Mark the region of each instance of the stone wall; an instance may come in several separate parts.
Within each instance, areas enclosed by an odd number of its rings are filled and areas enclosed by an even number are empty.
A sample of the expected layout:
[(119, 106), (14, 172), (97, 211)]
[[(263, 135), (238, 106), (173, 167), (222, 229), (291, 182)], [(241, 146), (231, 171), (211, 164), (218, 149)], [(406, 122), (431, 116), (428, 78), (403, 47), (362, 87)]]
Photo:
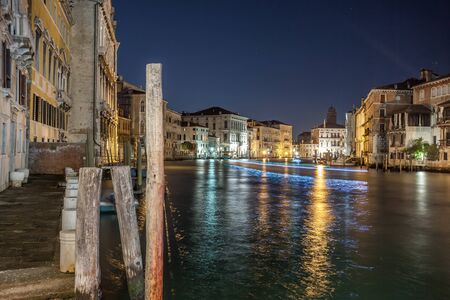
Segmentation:
[(70, 167), (76, 170), (83, 166), (84, 166), (85, 150), (85, 144), (79, 143), (30, 143), (29, 154), (29, 168), (31, 174), (64, 174), (64, 167)]

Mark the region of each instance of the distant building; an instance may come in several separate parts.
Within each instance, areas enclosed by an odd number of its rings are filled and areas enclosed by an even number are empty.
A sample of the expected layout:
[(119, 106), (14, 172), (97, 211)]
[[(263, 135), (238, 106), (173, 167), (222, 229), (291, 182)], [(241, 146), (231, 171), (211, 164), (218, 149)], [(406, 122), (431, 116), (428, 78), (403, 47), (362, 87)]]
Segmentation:
[(398, 109), (397, 111), (393, 111), (390, 119), (388, 132), (389, 140), (389, 155), (390, 165), (399, 165), (401, 160), (406, 159), (405, 150), (409, 146), (416, 140), (420, 138), (427, 143), (432, 144), (431, 110), (429, 106), (420, 104), (412, 104), (405, 108)]
[(314, 159), (318, 157), (318, 149), (319, 151), (318, 143), (314, 143), (313, 139), (312, 138), (311, 132), (303, 132), (297, 136), (297, 144), (296, 146), (297, 150), (296, 157), (302, 158), (305, 159)]
[(439, 160), (432, 165), (439, 168), (450, 168), (450, 75), (440, 76), (429, 70), (423, 69), (421, 72), (421, 82), (413, 87), (413, 100), (414, 104), (419, 104), (427, 106), (431, 109), (431, 126), (430, 139), (432, 144), (436, 144), (439, 148)]
[(184, 122), (184, 120), (181, 124), (181, 150), (183, 151), (182, 156), (185, 158), (209, 158), (209, 141), (208, 139), (209, 131), (207, 127), (194, 123), (188, 122), (190, 121)]
[(345, 126), (337, 123), (337, 116), (335, 107), (330, 107), (327, 112), (327, 116), (323, 123), (312, 129), (311, 133), (313, 144), (318, 144), (318, 158), (329, 159), (336, 159), (343, 155), (345, 150), (344, 145), (344, 140), (346, 131)]
[(279, 129), (279, 144), (277, 148), (276, 156), (279, 157), (289, 158), (292, 157), (293, 151), (293, 144), (292, 131), (293, 127), (292, 126), (277, 120), (272, 120), (268, 121), (262, 121), (263, 124), (269, 127)]
[(248, 156), (248, 141), (247, 120), (248, 118), (241, 116), (237, 113), (232, 112), (220, 107), (212, 107), (193, 113), (182, 113), (182, 119), (184, 122), (188, 122), (208, 128), (209, 134), (220, 139), (219, 156), (226, 156), (242, 158)]
[(251, 155), (251, 158), (275, 158), (279, 156), (280, 150), (280, 133), (279, 129), (269, 126), (261, 122), (254, 120), (248, 120), (248, 127), (251, 131), (251, 138), (252, 138), (250, 143), (251, 147), (250, 151)]
[(27, 81), (31, 80), (32, 76), (29, 69), (33, 63), (33, 59), (34, 43), (28, 17), (28, 1), (23, 0), (1, 1), (0, 22), (0, 141), (0, 192), (9, 186), (9, 174), (19, 168), (25, 168), (27, 165), (28, 154), (27, 113), (27, 103), (31, 97), (27, 91)]
[(356, 129), (355, 132), (355, 140), (356, 156), (361, 158), (365, 163), (369, 164), (382, 163), (388, 154), (388, 142), (387, 129), (389, 120), (393, 112), (403, 108), (407, 108), (412, 102), (413, 91), (412, 86), (420, 82), (418, 79), (412, 78), (401, 82), (382, 86), (371, 89), (367, 97), (362, 99), (361, 107), (356, 111), (355, 116)]
[(182, 121), (181, 114), (171, 109), (167, 105), (167, 101), (164, 101), (164, 136), (165, 144), (164, 148), (165, 152), (165, 160), (171, 160), (179, 158), (181, 154), (182, 134), (182, 127), (181, 125)]
[(356, 109), (354, 109), (346, 113), (345, 118), (345, 126), (346, 130), (345, 134), (344, 149), (345, 147), (344, 154), (347, 156), (354, 156), (356, 151), (355, 145), (356, 133), (356, 121), (355, 117)]
[(144, 140), (145, 132), (145, 103), (146, 99), (145, 90), (137, 86), (125, 81), (121, 78), (118, 82), (117, 87), (117, 92), (118, 106), (121, 111), (123, 116), (131, 120), (130, 137), (130, 141), (132, 145), (134, 154), (138, 154), (136, 153), (139, 141), (142, 148), (145, 146)]

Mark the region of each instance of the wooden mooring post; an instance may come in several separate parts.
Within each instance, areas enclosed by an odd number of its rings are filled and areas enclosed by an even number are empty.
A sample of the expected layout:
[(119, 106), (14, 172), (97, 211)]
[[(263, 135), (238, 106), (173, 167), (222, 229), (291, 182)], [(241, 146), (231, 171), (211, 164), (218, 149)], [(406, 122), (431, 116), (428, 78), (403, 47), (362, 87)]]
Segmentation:
[(100, 214), (99, 207), (101, 191), (102, 170), (98, 168), (89, 167), (80, 169), (76, 217), (76, 245), (75, 251), (76, 255), (75, 270), (75, 295), (76, 299), (100, 299), (100, 274), (99, 251), (99, 236)]
[(161, 64), (148, 64), (146, 68), (146, 136), (147, 166), (146, 197), (146, 255), (145, 278), (145, 298), (148, 300), (161, 300), (163, 296), (163, 276), (164, 242), (164, 209), (163, 211), (165, 186), (164, 171), (163, 104), (162, 99)]
[(118, 167), (112, 167), (111, 172), (115, 197), (115, 203), (119, 225), (123, 257), (127, 278), (129, 296), (131, 300), (140, 299), (144, 299), (144, 280), (142, 256), (141, 251), (138, 228), (133, 192), (131, 177), (131, 171), (129, 166), (122, 166)]

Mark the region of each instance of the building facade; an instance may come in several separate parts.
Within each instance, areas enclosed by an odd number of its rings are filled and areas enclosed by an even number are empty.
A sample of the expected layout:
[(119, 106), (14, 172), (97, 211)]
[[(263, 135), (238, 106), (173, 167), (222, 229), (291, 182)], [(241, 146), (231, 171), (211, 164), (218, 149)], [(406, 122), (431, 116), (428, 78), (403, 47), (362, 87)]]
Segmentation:
[(195, 123), (187, 122), (181, 122), (181, 156), (185, 158), (207, 158), (210, 156), (209, 151), (209, 139), (208, 141), (209, 129), (206, 127)]
[(345, 149), (344, 143), (346, 132), (345, 126), (337, 123), (337, 116), (335, 107), (330, 107), (327, 112), (327, 116), (323, 123), (312, 129), (311, 134), (312, 139), (312, 143), (318, 145), (318, 158), (327, 159), (336, 159), (344, 155)]
[(347, 156), (355, 156), (356, 150), (355, 140), (356, 138), (356, 119), (355, 117), (356, 109), (354, 109), (346, 113), (345, 118), (345, 127), (346, 129), (345, 136), (344, 149), (345, 147), (344, 154)]
[(70, 34), (73, 23), (69, 1), (30, 1), (30, 18), (31, 31), (34, 36), (34, 46), (35, 50), (34, 63), (31, 67), (31, 82), (29, 94), (30, 138), (32, 142), (42, 143), (51, 142), (66, 142), (68, 135), (68, 125), (69, 113), (73, 105), (70, 95), (70, 78), (72, 74), (71, 66), (72, 60)]
[(194, 123), (207, 128), (210, 135), (219, 138), (220, 142), (219, 151), (219, 157), (235, 157), (239, 158), (248, 157), (248, 139), (247, 122), (248, 118), (241, 116), (237, 113), (229, 111), (220, 107), (212, 107), (193, 113), (182, 113), (182, 121), (187, 122)]
[(396, 166), (400, 164), (400, 161), (406, 159), (406, 155), (405, 151), (415, 140), (420, 139), (429, 144), (433, 143), (432, 138), (431, 115), (431, 110), (427, 105), (413, 104), (405, 108), (403, 108), (393, 112), (390, 119), (388, 132), (389, 140), (389, 165)]
[(117, 95), (119, 111), (122, 111), (124, 117), (128, 118), (131, 122), (130, 135), (130, 139), (135, 157), (137, 154), (137, 148), (140, 142), (141, 148), (145, 145), (144, 141), (145, 133), (145, 103), (146, 99), (145, 90), (122, 79), (120, 79), (117, 85), (118, 97)]
[(394, 111), (405, 108), (411, 104), (413, 95), (412, 88), (420, 80), (412, 78), (399, 83), (391, 84), (378, 87), (371, 90), (367, 96), (362, 100), (361, 107), (356, 110), (355, 115), (355, 121), (356, 125), (355, 134), (355, 144), (356, 156), (360, 158), (362, 163), (371, 165), (377, 163), (383, 163), (388, 153), (388, 139), (387, 130), (389, 123), (389, 119)]
[(28, 140), (27, 111), (28, 101), (27, 83), (31, 78), (29, 70), (33, 62), (34, 49), (33, 44), (33, 39), (28, 18), (28, 1), (24, 0), (1, 1), (0, 13), (0, 122), (0, 192), (9, 186), (9, 173), (18, 169), (27, 167)]
[(450, 167), (450, 75), (440, 76), (429, 70), (423, 69), (421, 72), (421, 83), (413, 87), (413, 98), (414, 104), (425, 105), (431, 109), (431, 125), (430, 136), (431, 144), (436, 144), (439, 148), (439, 160), (433, 164), (437, 167), (448, 168)]
[(278, 129), (279, 139), (279, 144), (277, 148), (276, 157), (291, 158), (293, 154), (293, 137), (292, 132), (293, 128), (292, 126), (277, 120), (271, 120), (261, 122), (268, 127)]
[(118, 111), (116, 86), (117, 80), (117, 53), (119, 44), (116, 38), (116, 23), (114, 19), (114, 11), (111, 0), (100, 1), (78, 0), (72, 0), (73, 6), (72, 12), (75, 23), (72, 29), (71, 44), (73, 67), (71, 79), (73, 104), (69, 121), (69, 134), (68, 141), (76, 143), (86, 143), (91, 146), (90, 153), (94, 153), (92, 158), (88, 156), (88, 165), (98, 165), (118, 162)]
[(317, 143), (314, 143), (313, 138), (312, 140), (311, 132), (303, 132), (297, 136), (297, 140), (296, 151), (295, 156), (302, 159), (315, 160), (318, 156), (318, 152), (319, 148)]
[[(164, 101), (164, 137), (165, 143), (164, 147), (165, 157), (166, 160), (171, 160), (181, 158), (182, 131), (181, 122), (181, 114), (171, 109), (167, 105), (167, 101)], [(207, 142), (207, 136), (206, 139)]]

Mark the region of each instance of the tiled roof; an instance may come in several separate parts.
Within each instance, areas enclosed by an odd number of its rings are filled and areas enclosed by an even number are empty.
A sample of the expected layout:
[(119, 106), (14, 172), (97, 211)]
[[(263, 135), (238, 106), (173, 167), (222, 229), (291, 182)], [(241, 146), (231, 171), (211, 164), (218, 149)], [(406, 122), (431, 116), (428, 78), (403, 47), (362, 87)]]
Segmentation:
[(409, 78), (404, 81), (396, 83), (389, 84), (377, 87), (374, 89), (391, 90), (407, 90), (412, 89), (413, 86), (423, 83), (425, 81), (415, 78)]
[(225, 109), (221, 107), (212, 107), (199, 111), (191, 113), (183, 113), (183, 115), (191, 116), (202, 115), (214, 115), (229, 114), (240, 115), (237, 113), (235, 113)]

